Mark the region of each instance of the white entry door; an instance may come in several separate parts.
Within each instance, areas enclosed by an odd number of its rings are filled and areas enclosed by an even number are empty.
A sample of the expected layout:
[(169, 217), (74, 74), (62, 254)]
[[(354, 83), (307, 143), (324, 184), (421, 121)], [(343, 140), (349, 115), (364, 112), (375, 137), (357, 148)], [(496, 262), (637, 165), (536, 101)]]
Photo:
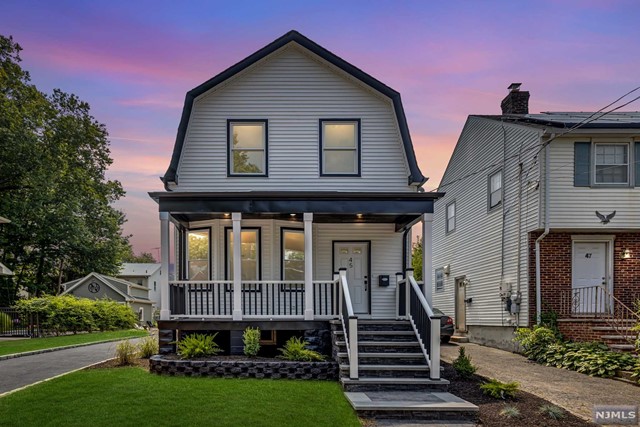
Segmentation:
[(369, 242), (350, 242), (346, 243), (338, 242), (334, 242), (334, 261), (335, 269), (346, 268), (347, 281), (349, 286), (354, 312), (361, 314), (369, 314), (369, 267), (368, 263), (369, 257)]
[(572, 267), (573, 269), (573, 280), (572, 287), (573, 301), (572, 308), (574, 314), (589, 314), (604, 313), (605, 307), (609, 305), (606, 300), (606, 294), (598, 286), (607, 286), (607, 242), (574, 242)]

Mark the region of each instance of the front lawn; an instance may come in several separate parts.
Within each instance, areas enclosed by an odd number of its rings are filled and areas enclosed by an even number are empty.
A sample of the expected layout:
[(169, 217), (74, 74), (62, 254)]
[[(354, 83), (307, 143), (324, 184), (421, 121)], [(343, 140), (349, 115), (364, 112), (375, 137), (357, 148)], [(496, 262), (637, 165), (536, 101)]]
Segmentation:
[(120, 426), (144, 425), (199, 426), (337, 426), (360, 426), (358, 418), (346, 400), (338, 383), (321, 381), (192, 378), (184, 377), (169, 377), (152, 375), (138, 367), (81, 370), (79, 371), (0, 398), (0, 423), (4, 426)]
[(121, 330), (116, 331), (88, 333), (84, 333), (73, 335), (68, 335), (53, 337), (12, 340), (4, 341), (0, 341), (0, 356), (10, 354), (26, 352), (45, 349), (96, 342), (123, 338), (133, 338), (148, 335), (148, 332), (141, 330)]

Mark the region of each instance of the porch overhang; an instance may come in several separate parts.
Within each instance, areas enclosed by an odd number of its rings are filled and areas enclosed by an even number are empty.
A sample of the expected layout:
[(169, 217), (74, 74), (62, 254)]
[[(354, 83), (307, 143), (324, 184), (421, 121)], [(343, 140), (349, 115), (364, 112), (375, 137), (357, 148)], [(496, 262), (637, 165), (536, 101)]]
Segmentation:
[(159, 212), (167, 212), (182, 223), (217, 218), (223, 218), (225, 213), (236, 212), (242, 213), (244, 218), (277, 218), (295, 220), (291, 215), (306, 212), (314, 213), (314, 222), (346, 222), (395, 223), (398, 231), (412, 225), (425, 213), (433, 213), (435, 201), (445, 193), (426, 192), (419, 193), (333, 192), (261, 192), (251, 191), (249, 192), (152, 192), (148, 194), (159, 204)]

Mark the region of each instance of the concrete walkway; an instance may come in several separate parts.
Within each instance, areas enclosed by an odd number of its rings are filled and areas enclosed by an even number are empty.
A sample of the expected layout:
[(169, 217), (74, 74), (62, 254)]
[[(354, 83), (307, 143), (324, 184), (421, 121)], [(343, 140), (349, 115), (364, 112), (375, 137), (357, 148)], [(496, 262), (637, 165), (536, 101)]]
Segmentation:
[(504, 382), (515, 381), (519, 382), (521, 389), (550, 401), (574, 414), (587, 420), (593, 420), (593, 405), (640, 405), (640, 387), (615, 380), (592, 377), (572, 371), (541, 365), (530, 361), (520, 355), (497, 349), (469, 343), (444, 345), (441, 348), (442, 360), (450, 362), (458, 356), (458, 345), (464, 346), (474, 365), (478, 366), (477, 373), (483, 376), (497, 379)]
[(4, 360), (0, 360), (0, 395), (53, 377), (86, 367), (91, 365), (114, 357), (117, 342), (104, 343), (33, 355)]

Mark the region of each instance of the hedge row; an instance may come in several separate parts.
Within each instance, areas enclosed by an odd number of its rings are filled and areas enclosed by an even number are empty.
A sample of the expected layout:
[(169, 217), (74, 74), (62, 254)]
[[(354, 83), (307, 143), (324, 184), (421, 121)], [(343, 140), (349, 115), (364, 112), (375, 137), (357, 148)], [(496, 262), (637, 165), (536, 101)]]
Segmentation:
[(96, 330), (105, 331), (110, 330), (129, 329), (135, 326), (136, 320), (136, 315), (130, 307), (108, 299), (94, 300), (65, 295), (61, 296), (48, 296), (17, 301), (16, 307), (24, 317), (29, 314), (37, 314), (41, 331), (58, 334), (69, 332), (90, 332)]

